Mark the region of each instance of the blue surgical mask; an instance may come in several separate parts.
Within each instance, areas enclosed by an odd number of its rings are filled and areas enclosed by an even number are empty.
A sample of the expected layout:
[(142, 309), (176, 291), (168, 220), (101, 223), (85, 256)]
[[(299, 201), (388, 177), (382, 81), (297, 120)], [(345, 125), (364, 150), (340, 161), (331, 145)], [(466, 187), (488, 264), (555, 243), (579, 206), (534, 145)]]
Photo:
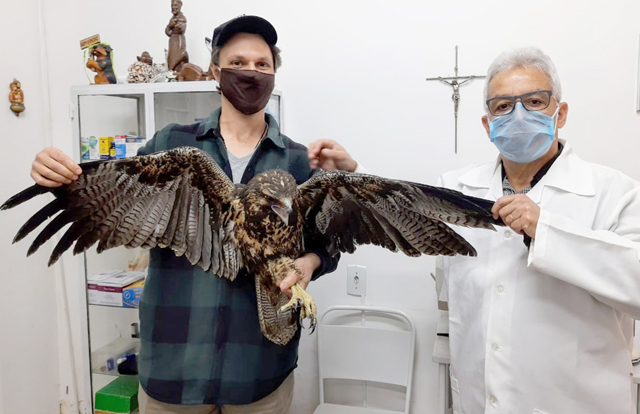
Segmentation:
[(521, 102), (517, 102), (513, 110), (510, 114), (499, 116), (489, 122), (490, 130), (490, 138), (504, 157), (516, 163), (529, 163), (542, 157), (548, 152), (555, 138), (555, 124), (554, 119), (558, 111), (559, 105), (552, 117), (538, 111), (529, 111), (524, 108)]

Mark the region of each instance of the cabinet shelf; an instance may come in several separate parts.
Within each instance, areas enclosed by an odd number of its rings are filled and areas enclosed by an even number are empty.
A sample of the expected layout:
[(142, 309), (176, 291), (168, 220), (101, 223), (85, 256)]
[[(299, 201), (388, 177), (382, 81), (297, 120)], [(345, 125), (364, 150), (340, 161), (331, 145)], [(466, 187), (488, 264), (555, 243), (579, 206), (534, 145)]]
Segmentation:
[(91, 372), (95, 374), (119, 376), (118, 369), (118, 360), (138, 353), (140, 349), (140, 339), (136, 338), (117, 338), (104, 346), (92, 352), (91, 353)]
[(88, 306), (93, 307), (107, 308), (120, 309), (124, 309), (129, 310), (138, 311), (139, 308), (137, 307), (128, 307), (120, 306), (106, 305), (102, 304), (88, 303)]

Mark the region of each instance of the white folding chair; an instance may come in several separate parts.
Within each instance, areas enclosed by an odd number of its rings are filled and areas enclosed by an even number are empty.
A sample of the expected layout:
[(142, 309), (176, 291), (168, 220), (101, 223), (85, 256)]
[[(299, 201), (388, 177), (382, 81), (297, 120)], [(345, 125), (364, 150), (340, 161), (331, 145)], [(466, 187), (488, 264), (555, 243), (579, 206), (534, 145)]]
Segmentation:
[[(319, 319), (317, 336), (318, 348), (320, 404), (313, 414), (362, 414), (367, 413), (376, 414), (409, 413), (415, 349), (415, 328), (412, 322), (403, 312), (393, 309), (368, 306), (336, 306), (328, 308)], [(335, 379), (387, 384), (405, 389), (404, 411), (394, 411), (367, 407), (367, 391), (363, 396), (362, 407), (325, 403), (325, 379)], [(362, 324), (324, 323), (328, 315), (340, 312), (361, 315)], [(395, 322), (379, 327), (370, 322), (365, 324), (367, 315)]]

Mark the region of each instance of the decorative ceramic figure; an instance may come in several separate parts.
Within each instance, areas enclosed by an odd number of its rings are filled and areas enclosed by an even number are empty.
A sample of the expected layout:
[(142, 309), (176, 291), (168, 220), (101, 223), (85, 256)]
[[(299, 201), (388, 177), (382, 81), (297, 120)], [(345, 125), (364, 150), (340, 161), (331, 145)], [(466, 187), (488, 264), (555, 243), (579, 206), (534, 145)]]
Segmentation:
[(136, 57), (138, 61), (129, 66), (127, 81), (129, 83), (149, 83), (156, 82), (160, 78), (163, 71), (162, 65), (158, 64), (153, 64), (153, 59), (147, 51), (144, 51), (140, 56)]
[(21, 85), (18, 80), (14, 79), (10, 86), (11, 91), (9, 95), (9, 99), (11, 103), (10, 108), (15, 114), (17, 116), (25, 110), (24, 101), (24, 94), (21, 89)]
[(107, 43), (103, 43), (95, 45), (91, 49), (91, 55), (86, 64), (87, 68), (97, 73), (94, 79), (94, 84), (114, 84), (117, 82), (115, 74), (113, 70), (112, 61), (112, 49)]
[(165, 34), (169, 37), (169, 47), (167, 59), (168, 66), (168, 70), (175, 71), (180, 71), (184, 63), (189, 63), (189, 58), (186, 49), (186, 39), (184, 33), (186, 32), (187, 24), (186, 16), (181, 12), (182, 0), (171, 0), (171, 8), (173, 16), (170, 20), (165, 30)]

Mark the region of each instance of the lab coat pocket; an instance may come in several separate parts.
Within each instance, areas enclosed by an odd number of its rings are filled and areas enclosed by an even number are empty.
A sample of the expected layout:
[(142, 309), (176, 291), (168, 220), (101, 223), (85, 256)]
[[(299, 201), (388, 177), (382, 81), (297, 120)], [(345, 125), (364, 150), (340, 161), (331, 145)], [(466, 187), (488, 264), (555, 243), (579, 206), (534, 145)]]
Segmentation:
[(450, 375), (451, 395), (452, 402), (453, 408), (453, 412), (457, 414), (464, 414), (461, 407), (460, 397), (459, 393), (458, 380), (454, 376)]

